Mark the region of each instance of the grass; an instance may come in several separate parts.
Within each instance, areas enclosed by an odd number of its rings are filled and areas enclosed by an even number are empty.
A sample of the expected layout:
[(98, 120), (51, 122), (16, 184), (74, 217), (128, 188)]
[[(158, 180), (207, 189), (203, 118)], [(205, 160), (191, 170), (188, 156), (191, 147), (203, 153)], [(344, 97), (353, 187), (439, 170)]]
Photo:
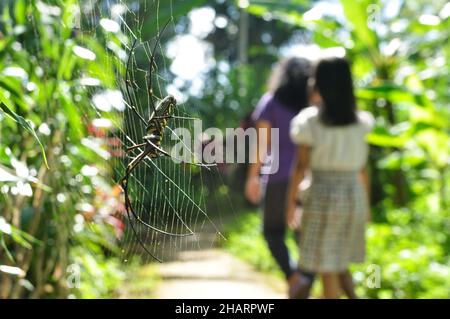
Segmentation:
[[(223, 248), (235, 256), (251, 264), (255, 269), (259, 271), (276, 275), (278, 277), (283, 278), (283, 275), (270, 253), (262, 234), (262, 224), (260, 215), (256, 212), (245, 212), (232, 221), (226, 224), (224, 230), (225, 236), (227, 240), (223, 242)], [(288, 247), (294, 258), (298, 258), (298, 252), (293, 235), (289, 234), (287, 241)]]
[(157, 270), (158, 265), (154, 264), (141, 265), (137, 263), (127, 267), (127, 277), (124, 283), (123, 287), (120, 288), (119, 294), (121, 298), (143, 299), (147, 299), (156, 298), (155, 292), (156, 288), (160, 282), (160, 279), (158, 275)]

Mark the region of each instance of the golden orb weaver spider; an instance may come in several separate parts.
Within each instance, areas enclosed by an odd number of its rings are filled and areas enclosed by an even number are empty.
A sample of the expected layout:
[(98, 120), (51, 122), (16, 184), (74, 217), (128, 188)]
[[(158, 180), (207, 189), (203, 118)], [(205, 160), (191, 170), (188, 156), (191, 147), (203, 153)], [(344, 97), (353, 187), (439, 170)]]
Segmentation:
[[(125, 76), (125, 95), (128, 101), (128, 106), (144, 125), (146, 134), (142, 137), (143, 143), (132, 145), (125, 150), (127, 154), (134, 150), (139, 149), (140, 153), (127, 164), (124, 175), (121, 179), (120, 183), (124, 191), (125, 199), (125, 207), (128, 219), (133, 233), (141, 247), (151, 256), (160, 262), (162, 261), (149, 251), (145, 244), (139, 235), (133, 224), (132, 217), (140, 224), (154, 231), (164, 235), (178, 237), (184, 237), (194, 235), (192, 231), (180, 234), (168, 232), (151, 225), (143, 220), (135, 211), (129, 196), (128, 181), (130, 176), (133, 171), (142, 161), (155, 159), (164, 156), (173, 157), (161, 147), (164, 132), (167, 127), (169, 119), (181, 119), (194, 120), (194, 118), (174, 116), (174, 112), (177, 105), (177, 101), (173, 96), (169, 95), (160, 100), (155, 107), (154, 96), (152, 86), (152, 72), (155, 65), (155, 51), (160, 41), (160, 35), (164, 32), (170, 21), (170, 19), (164, 26), (157, 38), (154, 46), (150, 54), (149, 71), (147, 74), (148, 79), (147, 84), (147, 93), (149, 97), (149, 102), (151, 109), (148, 121), (141, 115), (133, 104), (132, 96), (129, 88), (131, 85), (130, 76), (131, 58), (136, 48), (137, 40), (135, 39), (132, 44), (126, 65)], [(216, 164), (189, 163), (187, 164), (208, 168)], [(179, 219), (184, 223), (176, 211), (175, 213)]]

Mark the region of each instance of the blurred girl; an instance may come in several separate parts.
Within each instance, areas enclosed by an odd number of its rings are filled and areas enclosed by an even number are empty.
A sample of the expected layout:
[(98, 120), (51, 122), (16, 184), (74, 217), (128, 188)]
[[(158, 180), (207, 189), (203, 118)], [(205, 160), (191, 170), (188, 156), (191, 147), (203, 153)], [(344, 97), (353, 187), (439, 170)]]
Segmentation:
[(287, 223), (293, 223), (298, 187), (308, 170), (312, 170), (312, 182), (303, 206), (302, 229), (300, 244), (300, 267), (321, 274), (325, 298), (339, 298), (341, 289), (350, 298), (356, 298), (351, 275), (348, 270), (350, 263), (363, 262), (365, 253), (365, 226), (369, 213), (368, 199), (369, 185), (366, 164), (368, 153), (368, 146), (365, 141), (365, 137), (373, 125), (373, 118), (369, 113), (356, 110), (350, 66), (344, 58), (329, 58), (319, 62), (315, 70), (314, 92), (321, 100), (319, 107), (309, 107), (300, 112), (291, 122), (290, 135), (297, 147), (297, 153), (294, 165), (294, 169), (289, 185), (287, 211)]
[[(310, 62), (301, 58), (290, 58), (280, 62), (271, 76), (269, 87), (269, 92), (262, 97), (252, 115), (252, 119), (259, 131), (266, 128), (269, 139), (262, 143), (258, 142), (260, 154), (266, 155), (264, 160), (260, 160), (259, 156), (255, 156), (258, 149), (254, 148), (255, 154), (250, 155), (258, 161), (250, 165), (247, 176), (245, 191), (247, 199), (255, 204), (261, 202), (263, 210), (263, 234), (271, 252), (287, 279), (291, 290), (291, 295), (295, 293), (291, 289), (298, 283), (297, 263), (292, 261), (285, 243), (286, 223), (285, 206), (289, 176), (296, 148), (289, 137), (289, 125), (292, 119), (301, 110), (308, 105), (307, 85), (310, 74)], [(270, 128), (279, 128), (279, 141), (270, 141)], [(277, 143), (278, 152), (271, 152), (271, 146)], [(274, 167), (279, 167), (278, 171), (268, 174), (264, 171), (272, 171)]]

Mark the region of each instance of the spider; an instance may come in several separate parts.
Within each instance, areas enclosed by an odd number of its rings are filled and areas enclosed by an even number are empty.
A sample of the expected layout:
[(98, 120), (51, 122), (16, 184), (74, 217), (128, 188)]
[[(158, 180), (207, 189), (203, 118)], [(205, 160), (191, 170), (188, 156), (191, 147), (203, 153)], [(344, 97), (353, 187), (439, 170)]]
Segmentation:
[[(163, 156), (172, 157), (168, 152), (164, 150), (161, 146), (162, 139), (169, 120), (175, 118), (193, 120), (193, 118), (175, 116), (174, 112), (177, 105), (177, 101), (173, 96), (169, 95), (160, 100), (155, 106), (153, 90), (152, 89), (152, 72), (155, 65), (155, 52), (160, 40), (160, 34), (162, 34), (170, 21), (170, 19), (165, 25), (159, 34), (151, 53), (149, 67), (147, 86), (147, 92), (150, 98), (149, 103), (152, 110), (147, 121), (141, 114), (133, 104), (132, 96), (129, 89), (131, 82), (129, 77), (131, 57), (136, 47), (137, 40), (134, 39), (126, 65), (125, 78), (125, 93), (131, 109), (137, 116), (144, 125), (146, 134), (142, 138), (143, 142), (127, 148), (126, 154), (139, 148), (140, 152), (126, 167), (125, 173), (120, 182), (125, 194), (125, 205), (127, 216), (130, 221), (131, 228), (140, 245), (147, 253), (155, 259), (161, 262), (162, 261), (149, 251), (141, 239), (131, 221), (132, 217), (138, 222), (148, 228), (164, 235), (179, 237), (184, 237), (194, 235), (192, 231), (182, 234), (167, 232), (149, 224), (142, 220), (140, 216), (135, 213), (129, 197), (128, 188), (128, 180), (131, 174), (138, 164), (147, 159), (155, 159)], [(208, 168), (215, 164), (192, 163), (188, 164)], [(175, 212), (178, 218), (183, 219)]]

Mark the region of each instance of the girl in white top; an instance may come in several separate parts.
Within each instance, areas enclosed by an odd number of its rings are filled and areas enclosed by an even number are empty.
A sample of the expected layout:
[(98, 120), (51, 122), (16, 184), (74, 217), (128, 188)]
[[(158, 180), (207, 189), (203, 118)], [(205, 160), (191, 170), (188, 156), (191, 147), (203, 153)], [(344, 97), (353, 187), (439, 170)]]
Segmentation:
[(363, 261), (365, 252), (365, 226), (369, 212), (368, 199), (369, 185), (366, 167), (368, 148), (365, 137), (373, 125), (373, 118), (369, 113), (356, 110), (351, 73), (348, 61), (340, 58), (330, 58), (319, 62), (315, 71), (314, 94), (319, 97), (320, 104), (303, 110), (291, 122), (291, 139), (298, 145), (297, 154), (289, 188), (287, 208), (287, 222), (291, 227), (295, 227), (296, 221), (295, 211), (298, 188), (308, 171), (312, 171), (312, 181), (306, 197), (303, 196), (303, 208), (300, 245), (301, 258), (300, 267), (305, 270), (321, 274), (325, 298), (338, 298), (341, 288), (349, 298), (356, 298), (351, 275), (348, 270), (350, 263)]

